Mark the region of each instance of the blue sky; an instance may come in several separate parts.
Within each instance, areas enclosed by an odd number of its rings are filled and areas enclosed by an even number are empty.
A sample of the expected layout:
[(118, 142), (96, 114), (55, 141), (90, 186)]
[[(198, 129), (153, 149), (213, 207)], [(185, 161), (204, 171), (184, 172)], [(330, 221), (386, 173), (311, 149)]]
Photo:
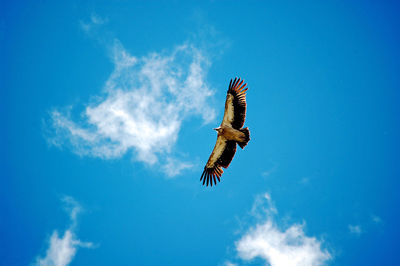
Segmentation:
[[(42, 1), (2, 2), (0, 10), (1, 86), (2, 156), (0, 187), (0, 265), (394, 265), (400, 263), (396, 254), (399, 231), (399, 114), (400, 60), (399, 7), (396, 2), (360, 1), (290, 1), (246, 2), (214, 1), (188, 2), (100, 1), (53, 3)], [(246, 126), (251, 130), (251, 140), (245, 150), (238, 150), (233, 161), (216, 187), (203, 187), (199, 181), (201, 173), (216, 140), (215, 128), (221, 121), (228, 82), (237, 75), (248, 83)]]

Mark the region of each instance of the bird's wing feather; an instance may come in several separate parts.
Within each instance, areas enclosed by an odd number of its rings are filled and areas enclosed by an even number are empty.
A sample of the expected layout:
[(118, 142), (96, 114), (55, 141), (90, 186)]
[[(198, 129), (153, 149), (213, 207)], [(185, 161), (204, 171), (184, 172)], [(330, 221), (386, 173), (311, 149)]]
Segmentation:
[(227, 140), (222, 136), (218, 136), (217, 139), (216, 143), (212, 152), (206, 165), (206, 167), (210, 168), (213, 167), (218, 160), (221, 156), (225, 149), (227, 142)]
[(228, 92), (226, 99), (225, 105), (225, 109), (223, 119), (221, 125), (222, 126), (231, 126), (233, 121), (234, 121), (234, 106), (233, 104), (234, 96)]
[(236, 150), (236, 142), (231, 140), (229, 140), (226, 142), (226, 146), (223, 152), (219, 158), (217, 162), (218, 164), (219, 165), (225, 168), (227, 168), (230, 164), (235, 154)]
[(231, 80), (229, 86), (226, 99), (225, 106), (225, 110), (223, 120), (220, 126), (229, 126), (234, 128), (239, 129), (243, 127), (245, 121), (246, 111), (246, 92), (248, 88), (246, 88), (246, 82), (243, 86), (243, 80), (235, 78), (235, 80)]
[(218, 136), (217, 141), (208, 161), (205, 167), (200, 180), (201, 182), (203, 179), (203, 186), (206, 182), (207, 187), (210, 182), (211, 185), (218, 183), (215, 181), (219, 181), (223, 171), (221, 167), (227, 168), (232, 160), (236, 151), (236, 142), (226, 140), (223, 136)]

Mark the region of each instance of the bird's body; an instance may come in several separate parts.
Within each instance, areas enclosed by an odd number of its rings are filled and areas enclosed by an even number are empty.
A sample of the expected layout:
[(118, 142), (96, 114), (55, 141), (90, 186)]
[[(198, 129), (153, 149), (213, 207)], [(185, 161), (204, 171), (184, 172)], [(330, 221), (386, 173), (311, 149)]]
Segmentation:
[(245, 120), (246, 110), (246, 94), (247, 88), (245, 88), (247, 84), (242, 85), (244, 81), (236, 78), (233, 82), (231, 80), (227, 94), (225, 105), (225, 110), (223, 120), (220, 127), (214, 129), (218, 132), (217, 141), (202, 174), (200, 181), (203, 180), (203, 184), (216, 184), (216, 180), (220, 181), (220, 178), (223, 172), (222, 167), (227, 168), (232, 160), (236, 151), (236, 143), (243, 149), (247, 144), (250, 139), (250, 133), (248, 128), (242, 128)]
[(219, 137), (223, 138), (227, 140), (232, 140), (241, 143), (246, 141), (246, 135), (241, 131), (233, 128), (229, 126), (223, 125), (216, 129), (218, 133), (218, 137)]

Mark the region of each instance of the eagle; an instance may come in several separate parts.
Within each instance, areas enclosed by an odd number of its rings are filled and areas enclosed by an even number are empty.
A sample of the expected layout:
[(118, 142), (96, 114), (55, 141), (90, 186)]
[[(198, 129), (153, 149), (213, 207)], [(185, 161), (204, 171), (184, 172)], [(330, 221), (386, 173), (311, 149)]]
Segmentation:
[(231, 162), (236, 152), (236, 143), (243, 149), (246, 146), (250, 139), (250, 132), (248, 128), (242, 128), (245, 122), (246, 110), (246, 99), (247, 83), (243, 84), (244, 81), (239, 78), (235, 78), (233, 81), (231, 78), (227, 94), (223, 119), (221, 125), (217, 128), (213, 128), (218, 132), (217, 141), (201, 176), (200, 181), (203, 181), (203, 185), (209, 185), (217, 184), (216, 179), (220, 183), (220, 178), (223, 172), (222, 168), (227, 168)]

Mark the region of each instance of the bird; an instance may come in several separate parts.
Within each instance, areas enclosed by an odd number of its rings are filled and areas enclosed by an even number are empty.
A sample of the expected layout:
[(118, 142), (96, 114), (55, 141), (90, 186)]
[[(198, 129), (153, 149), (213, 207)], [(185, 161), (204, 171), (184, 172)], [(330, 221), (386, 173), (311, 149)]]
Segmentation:
[(216, 144), (205, 166), (200, 179), (203, 183), (203, 185), (217, 185), (217, 179), (220, 183), (220, 178), (223, 172), (222, 168), (227, 168), (230, 164), (235, 154), (237, 143), (243, 150), (250, 140), (250, 132), (247, 127), (242, 128), (244, 124), (246, 115), (246, 99), (247, 83), (243, 84), (244, 81), (239, 78), (235, 78), (234, 80), (230, 80), (225, 103), (225, 109), (223, 119), (221, 125), (217, 128), (213, 128), (218, 132)]

